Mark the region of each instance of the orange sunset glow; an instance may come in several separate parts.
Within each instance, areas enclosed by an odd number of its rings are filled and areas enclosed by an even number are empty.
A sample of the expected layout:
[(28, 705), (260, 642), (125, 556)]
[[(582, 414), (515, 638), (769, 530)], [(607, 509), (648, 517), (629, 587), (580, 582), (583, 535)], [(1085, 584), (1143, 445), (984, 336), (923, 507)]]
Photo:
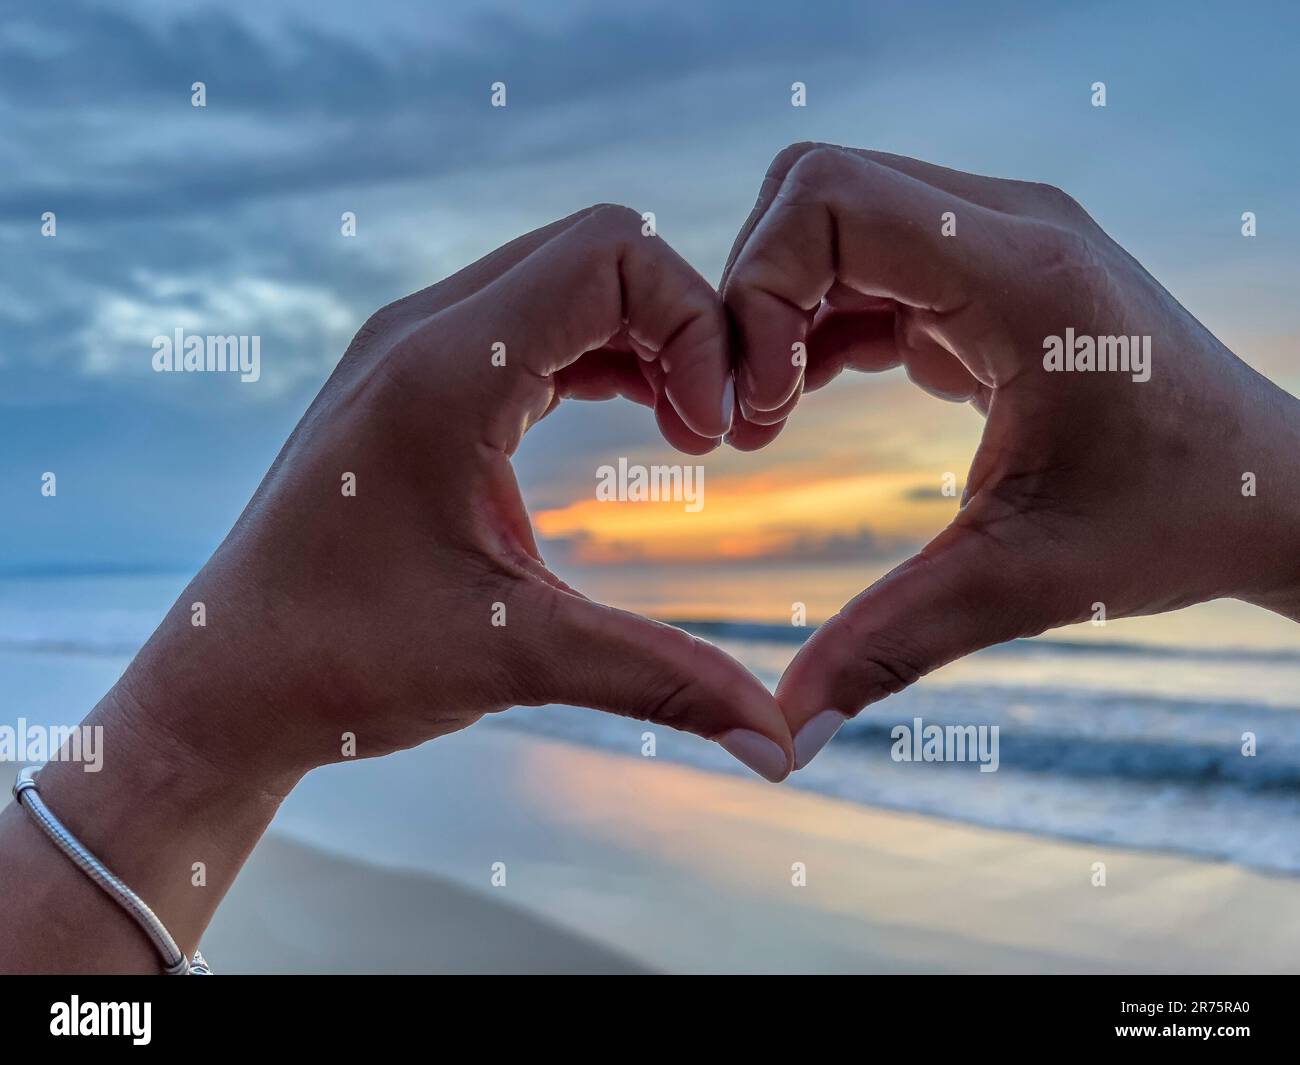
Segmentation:
[(573, 539), (579, 561), (598, 564), (635, 558), (642, 561), (751, 560), (799, 552), (800, 546), (867, 534), (884, 546), (925, 540), (942, 526), (956, 506), (956, 499), (942, 496), (932, 472), (892, 471), (814, 478), (768, 471), (751, 475), (705, 477), (703, 508), (692, 514), (682, 502), (619, 502), (590, 498), (534, 514), (537, 530), (548, 539)]

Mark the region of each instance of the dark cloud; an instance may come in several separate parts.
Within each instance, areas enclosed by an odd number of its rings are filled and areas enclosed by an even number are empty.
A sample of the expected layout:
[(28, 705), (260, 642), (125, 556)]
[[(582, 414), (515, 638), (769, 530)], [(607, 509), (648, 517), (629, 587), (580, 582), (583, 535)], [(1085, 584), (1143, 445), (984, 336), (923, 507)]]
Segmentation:
[[(30, 470), (58, 469), (83, 488), (76, 530), (24, 511), (0, 539), (6, 558), (90, 556), (124, 560), (175, 557), (219, 535), (359, 323), (376, 307), (442, 276), (508, 238), (595, 199), (656, 197), (665, 236), (694, 261), (720, 260), (774, 149), (808, 134), (912, 152), (965, 168), (1094, 186), (1085, 200), (1169, 240), (1168, 197), (1196, 187), (1215, 223), (1174, 229), (1218, 234), (1243, 188), (1262, 217), (1287, 218), (1288, 167), (1259, 164), (1283, 102), (1293, 96), (1286, 31), (1265, 36), (1229, 18), (1212, 51), (1189, 44), (1167, 11), (1108, 6), (1113, 32), (1081, 3), (1057, 10), (1040, 3), (794, 3), (730, 0), (704, 5), (559, 0), (484, 13), (466, 3), (216, 0), (205, 5), (47, 0), (6, 8), (0, 42), (0, 444), (17, 472), (11, 490), (26, 500)], [(625, 404), (569, 404), (531, 433), (518, 466), (532, 505), (562, 506), (573, 485), (590, 484), (593, 454), (659, 447), (652, 417)], [(140, 371), (151, 337), (177, 309), (225, 335), (228, 316), (250, 321), (295, 384), (283, 393), (154, 380)], [(1175, 141), (1195, 158), (1151, 154), (1183, 126), (1151, 117), (1183, 114), (1190, 105), (1225, 138), (1211, 176), (1199, 140)], [(239, 304), (251, 284), (287, 292), (289, 307), (336, 306), (347, 326), (305, 329), (268, 300), (263, 311)], [(895, 546), (869, 534), (783, 547), (789, 561), (875, 557)], [(1126, 71), (1126, 105), (1100, 117), (1073, 104), (1100, 64)], [(1174, 77), (1143, 65), (1153, 39), (1167, 42)], [(341, 209), (357, 210), (363, 236), (343, 243), (336, 222)], [(790, 81), (809, 80), (811, 107), (797, 114), (787, 105)], [(1217, 90), (1203, 99), (1185, 88), (1213, 66)], [(1136, 152), (1132, 182), (1115, 182), (1113, 159)], [(489, 109), (488, 85), (507, 81), (511, 106)], [(1241, 293), (1208, 273), (1206, 286), (1235, 307)], [(192, 81), (209, 84), (209, 108), (190, 108)], [(57, 210), (59, 238), (40, 238), (39, 217)]]
[(865, 527), (854, 532), (827, 536), (808, 534), (799, 535), (780, 551), (767, 553), (762, 557), (773, 561), (816, 564), (850, 562), (878, 562), (905, 556), (915, 552), (922, 544), (914, 539), (884, 536)]
[(954, 489), (956, 496), (946, 496), (942, 493), (940, 484), (932, 485), (918, 486), (905, 490), (899, 494), (899, 499), (908, 502), (946, 502), (955, 505), (964, 488), (964, 484), (957, 484)]
[[(909, 52), (925, 54), (915, 21), (940, 10), (945, 31), (979, 36), (988, 32), (987, 13), (916, 4), (909, 18), (852, 1), (805, 5), (728, 2), (693, 8), (565, 16), (562, 6), (548, 29), (502, 12), (469, 18), (440, 40), (430, 25), (414, 25), (404, 41), (328, 32), (300, 23), (285, 26), (276, 39), (250, 29), (240, 15), (217, 8), (165, 19), (74, 0), (47, 0), (16, 14), (0, 41), (0, 97), (12, 112), (15, 134), (0, 145), (7, 180), (0, 194), (0, 218), (25, 218), (56, 189), (65, 210), (96, 219), (212, 209), (237, 200), (360, 183), (408, 180), (558, 153), (582, 143), (612, 144), (690, 123), (728, 125), (768, 109), (744, 84), (727, 91), (728, 74), (763, 68), (777, 95), (787, 93), (789, 81), (842, 64), (900, 65)], [(610, 107), (611, 100), (636, 101), (690, 77), (707, 77), (719, 83), (700, 92), (690, 108)], [(488, 107), (488, 86), (505, 79), (513, 105), (497, 111)], [(143, 150), (135, 158), (110, 150), (115, 133), (139, 139)], [(190, 85), (198, 79), (209, 87), (206, 111), (190, 108)], [(211, 140), (194, 140), (193, 122), (211, 126)], [(564, 111), (564, 122), (539, 122), (547, 111)], [(277, 150), (277, 136), (298, 145), (300, 152)]]

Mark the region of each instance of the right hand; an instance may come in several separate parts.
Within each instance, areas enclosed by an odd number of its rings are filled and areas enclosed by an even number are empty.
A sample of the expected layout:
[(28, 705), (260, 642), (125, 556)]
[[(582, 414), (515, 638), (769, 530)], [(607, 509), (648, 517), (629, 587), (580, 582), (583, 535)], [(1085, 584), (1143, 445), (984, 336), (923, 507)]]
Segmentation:
[[(738, 421), (728, 440), (746, 451), (770, 442), (805, 390), (819, 388), (845, 369), (876, 371), (902, 364), (916, 385), (943, 399), (970, 402), (988, 417), (955, 520), (921, 551), (851, 601), (801, 648), (780, 682), (777, 695), (796, 738), (796, 768), (804, 766), (843, 720), (941, 665), (984, 646), (1091, 618), (1098, 603), (1110, 618), (1159, 612), (1218, 597), (1238, 597), (1300, 618), (1300, 556), (1295, 551), (1300, 404), (1230, 353), (1067, 195), (1050, 186), (981, 177), (879, 152), (801, 143), (777, 156), (729, 261), (720, 290), (738, 326)], [(1045, 338), (1077, 336), (1151, 336), (1150, 380), (1119, 372), (1051, 372), (1044, 367)], [(794, 343), (807, 344), (806, 368), (791, 358)], [(1247, 473), (1254, 475), (1257, 496), (1242, 493)]]

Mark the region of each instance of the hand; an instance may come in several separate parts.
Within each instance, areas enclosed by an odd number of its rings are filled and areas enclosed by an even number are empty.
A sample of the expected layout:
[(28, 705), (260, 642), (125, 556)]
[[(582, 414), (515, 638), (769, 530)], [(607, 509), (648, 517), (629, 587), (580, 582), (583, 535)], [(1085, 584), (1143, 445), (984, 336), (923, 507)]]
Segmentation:
[[(604, 398), (619, 394), (653, 406), (666, 439), (681, 450), (703, 454), (730, 428), (733, 402), (725, 316), (715, 291), (660, 239), (641, 235), (641, 218), (625, 207), (593, 207), (517, 240), (443, 282), (381, 310), (366, 324), (293, 434), (232, 533), (188, 589), (124, 681), (135, 704), (168, 707), (164, 726), (173, 729), (198, 675), (227, 677), (221, 715), (184, 721), (184, 734), (209, 757), (256, 758), (268, 731), (277, 736), (269, 773), (297, 772), (344, 757), (344, 733), (354, 734), (358, 756), (382, 755), (465, 727), (486, 713), (521, 704), (569, 703), (629, 715), (713, 738), (768, 779), (783, 779), (793, 758), (787, 727), (769, 691), (731, 657), (679, 630), (591, 602), (555, 578), (540, 558), (509, 461), (525, 432), (566, 397)], [(191, 627), (191, 603), (205, 602), (207, 628)], [(258, 737), (233, 751), (232, 736)]]
[[(455, 276), (380, 311), (363, 329), (288, 443), (244, 516), (167, 623), (173, 641), (210, 642), (249, 664), (246, 712), (274, 716), (286, 747), (303, 767), (341, 758), (341, 734), (355, 733), (359, 755), (379, 755), (466, 727), (484, 713), (522, 704), (571, 703), (647, 719), (719, 740), (773, 780), (787, 773), (791, 740), (774, 701), (757, 680), (723, 652), (673, 628), (592, 602), (566, 587), (541, 561), (509, 461), (525, 432), (567, 396), (604, 399), (617, 393), (653, 406), (667, 441), (696, 455), (712, 449), (731, 424), (732, 394), (725, 319), (713, 289), (660, 239), (641, 236), (639, 215), (607, 205), (584, 211), (517, 240)], [(208, 601), (209, 632), (189, 627), (189, 601)], [(346, 474), (355, 476), (355, 497), (341, 491)]]
[[(149, 903), (188, 955), (278, 806), (303, 773), (326, 762), (382, 754), (466, 727), (486, 713), (519, 704), (573, 703), (641, 718), (713, 738), (769, 780), (783, 779), (793, 761), (791, 736), (773, 696), (733, 658), (679, 630), (588, 601), (552, 576), (539, 557), (509, 461), (524, 433), (567, 395), (593, 399), (620, 394), (652, 406), (669, 443), (696, 454), (713, 449), (731, 424), (733, 401), (725, 316), (715, 291), (659, 239), (641, 236), (639, 216), (624, 208), (594, 207), (514, 241), (454, 277), (381, 310), (365, 325), (293, 434), (235, 527), (119, 681), (84, 722), (104, 729), (104, 771), (86, 774), (73, 762), (52, 762), (40, 772), (41, 794), (73, 833)], [(0, 916), (0, 971), (157, 971), (157, 959), (143, 935), (12, 806), (0, 813), (0, 894), (13, 901)], [(190, 877), (197, 856), (205, 865), (206, 889), (194, 891)], [(202, 602), (206, 625), (190, 623)]]
[[(913, 382), (940, 398), (970, 402), (988, 417), (955, 520), (916, 555), (855, 598), (817, 631), (791, 662), (776, 693), (796, 738), (796, 769), (805, 765), (847, 716), (977, 648), (1090, 618), (1098, 603), (1111, 618), (1160, 612), (1219, 597), (1237, 597), (1300, 619), (1300, 558), (1296, 546), (1299, 403), (1230, 353), (1067, 195), (1049, 186), (980, 177), (882, 153), (803, 143), (776, 158), (724, 272), (722, 293), (738, 329), (738, 420), (729, 440), (742, 449), (758, 448), (773, 438), (805, 389), (819, 388), (845, 369), (876, 371), (902, 364)], [(1150, 337), (1150, 364), (1120, 371), (1048, 370), (1049, 339), (1071, 329), (1077, 337)], [(806, 366), (791, 357), (797, 342), (806, 342)], [(1252, 473), (1257, 495), (1242, 491)]]

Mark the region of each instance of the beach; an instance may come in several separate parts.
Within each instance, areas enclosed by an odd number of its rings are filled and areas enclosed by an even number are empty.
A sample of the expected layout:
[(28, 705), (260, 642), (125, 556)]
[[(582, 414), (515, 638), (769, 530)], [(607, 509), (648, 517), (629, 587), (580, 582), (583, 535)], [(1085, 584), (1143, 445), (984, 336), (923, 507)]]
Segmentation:
[[(1140, 619), (1067, 629), (1049, 639), (1023, 640), (987, 649), (944, 667), (853, 720), (788, 787), (872, 808), (880, 807), (1043, 837), (1125, 846), (1236, 863), (1259, 871), (1300, 875), (1300, 630), (1282, 617), (1224, 601), (1164, 616), (1157, 631)], [(0, 579), (0, 759), (6, 759), (4, 729), (72, 727), (115, 681), (187, 580), (186, 574), (102, 575)], [(475, 729), (500, 727), (619, 755), (640, 753), (644, 728), (640, 722), (566, 706), (514, 710)], [(677, 621), (721, 647), (772, 688), (812, 628), (736, 620)], [(899, 761), (894, 736), (900, 727), (915, 735), (930, 726), (988, 731), (997, 742), (997, 765)], [(744, 778), (746, 771), (715, 745), (666, 729), (655, 729), (658, 760)], [(111, 745), (98, 754), (111, 761)]]
[[(1300, 475), (1300, 268), (1286, 101), (1296, 99), (1300, 4), (1117, 4), (451, 3), (222, 0), (23, 3), (0, 31), (7, 199), (0, 199), (3, 407), (0, 545), (0, 809), (20, 768), (66, 757), (66, 775), (45, 773), (46, 840), (13, 809), (0, 850), (0, 969), (134, 966), (126, 905), (171, 972), (196, 942), (216, 974), (1099, 974), (1152, 977), (1095, 1013), (902, 992), (960, 1039), (989, 1022), (1034, 1043), (1155, 1019), (1190, 1039), (1167, 976), (1300, 973), (1300, 588), (1293, 543)], [(147, 1002), (93, 1001), (79, 988), (36, 1036), (94, 1036)], [(382, 1005), (361, 1038), (422, 1028)], [(160, 1008), (157, 1044), (207, 1030)], [(259, 1025), (235, 1012), (232, 1038), (265, 1046)], [(912, 1019), (887, 1003), (872, 1010), (901, 1031)], [(308, 1010), (337, 1030), (326, 996)]]
[(228, 974), (636, 974), (648, 970), (603, 945), (530, 913), (440, 878), (350, 861), (277, 835), (268, 836), (254, 854), (204, 938), (203, 950), (223, 961), (216, 971)]
[[(857, 717), (808, 768), (779, 786), (755, 778), (713, 743), (632, 720), (566, 707), (518, 708), (408, 752), (316, 770), (291, 794), (210, 928), (202, 947), (218, 972), (1272, 972), (1300, 970), (1300, 648), (1290, 627), (1246, 638), (1252, 614), (1222, 614), (1241, 647), (1197, 646), (1195, 638), (1224, 630), (1188, 619), (1164, 647), (1124, 643), (1124, 625), (1098, 630), (1094, 642), (1024, 641), (971, 656)], [(74, 725), (115, 680), (185, 578), (177, 575), (0, 580), (0, 725)], [(892, 730), (917, 721), (998, 726), (999, 767), (894, 760)], [(695, 626), (773, 686), (805, 633), (768, 625), (731, 623)], [(108, 736), (99, 755), (109, 771), (115, 754)], [(647, 731), (655, 738), (655, 758), (642, 757)], [(1242, 752), (1247, 732), (1259, 740), (1251, 757)], [(5, 788), (15, 765), (0, 763)]]
[[(327, 768), (309, 776), (289, 800), (222, 907), (202, 944), (218, 973), (328, 972), (1155, 973), (1293, 972), (1300, 968), (1300, 879), (1254, 872), (1236, 865), (1139, 850), (1065, 842), (864, 807), (789, 788), (523, 735), (489, 724), (386, 759)], [(1105, 862), (1106, 886), (1093, 886), (1096, 862)], [(504, 885), (492, 886), (495, 863), (504, 863)], [(796, 887), (796, 863), (802, 863), (806, 884)]]

